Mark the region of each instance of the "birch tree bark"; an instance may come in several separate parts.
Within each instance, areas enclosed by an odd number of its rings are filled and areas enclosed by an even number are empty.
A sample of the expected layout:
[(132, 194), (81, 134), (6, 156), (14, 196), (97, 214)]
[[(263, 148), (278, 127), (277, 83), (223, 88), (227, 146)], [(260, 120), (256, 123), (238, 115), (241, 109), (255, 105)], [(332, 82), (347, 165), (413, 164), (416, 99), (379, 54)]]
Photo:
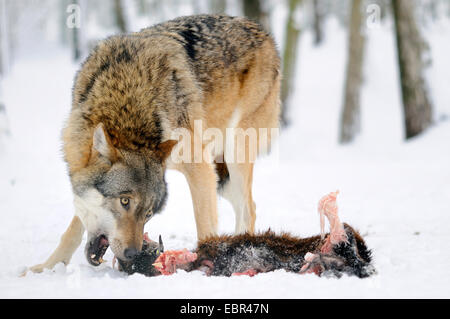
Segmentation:
[(429, 99), (424, 76), (425, 63), (424, 60), (424, 52), (427, 48), (427, 45), (422, 38), (416, 23), (414, 13), (414, 6), (415, 2), (410, 0), (392, 0), (392, 6), (394, 15), (396, 35), (398, 61), (400, 74), (406, 138), (408, 139), (418, 135), (428, 128), (432, 123), (432, 105)]
[(363, 67), (365, 39), (362, 10), (362, 0), (353, 0), (352, 5), (349, 29), (348, 50), (348, 56), (344, 94), (344, 99), (343, 110), (341, 114), (340, 137), (340, 143), (344, 144), (352, 142), (356, 136), (360, 131), (360, 93), (363, 80)]

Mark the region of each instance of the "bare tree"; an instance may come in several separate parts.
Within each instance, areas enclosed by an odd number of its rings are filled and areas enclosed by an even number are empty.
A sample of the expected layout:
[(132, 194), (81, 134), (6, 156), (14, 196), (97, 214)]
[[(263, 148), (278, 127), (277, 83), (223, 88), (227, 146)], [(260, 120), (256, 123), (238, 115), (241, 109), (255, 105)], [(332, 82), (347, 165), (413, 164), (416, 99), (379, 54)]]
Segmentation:
[(194, 14), (199, 14), (203, 12), (202, 9), (200, 1), (196, 0), (191, 0), (190, 2), (193, 9)]
[(147, 15), (148, 11), (148, 5), (147, 0), (136, 0), (137, 8), (138, 9), (138, 13), (140, 16), (144, 16)]
[(353, 0), (352, 4), (350, 22), (348, 46), (348, 56), (344, 97), (344, 101), (343, 110), (341, 115), (340, 138), (340, 143), (348, 143), (353, 141), (360, 129), (360, 94), (363, 77), (363, 65), (365, 38), (362, 11), (362, 0)]
[(262, 0), (243, 0), (243, 7), (244, 15), (249, 18), (260, 23), (264, 28), (266, 31), (270, 31), (271, 27), (270, 26), (270, 17), (269, 13), (264, 10), (264, 5)]
[(68, 45), (69, 39), (69, 34), (67, 24), (67, 9), (69, 4), (69, 0), (60, 0), (58, 4), (58, 5), (59, 16), (60, 40), (63, 45)]
[(324, 14), (321, 0), (312, 0), (313, 4), (313, 23), (314, 39), (314, 43), (315, 45), (319, 45), (322, 43), (323, 39), (323, 22)]
[(210, 0), (210, 12), (220, 14), (224, 14), (226, 10), (226, 0)]
[(282, 107), (281, 114), (281, 124), (284, 126), (288, 125), (287, 112), (288, 107), (287, 103), (293, 89), (293, 84), (295, 77), (295, 72), (297, 55), (297, 51), (300, 33), (301, 31), (295, 18), (295, 13), (300, 5), (302, 0), (289, 0), (289, 10), (285, 32), (284, 46), (282, 68), (283, 75), (282, 79), (281, 96)]
[(447, 6), (447, 16), (450, 17), (450, 1), (448, 1), (446, 2)]
[(3, 102), (2, 90), (1, 85), (1, 81), (8, 69), (9, 59), (9, 42), (7, 38), (8, 36), (8, 27), (6, 8), (6, 0), (0, 0), (0, 143), (2, 142), (2, 138), (9, 133), (5, 106)]
[(421, 36), (415, 20), (414, 11), (414, 6), (415, 2), (410, 0), (392, 0), (392, 5), (395, 23), (398, 59), (400, 75), (406, 134), (406, 139), (411, 138), (419, 134), (428, 128), (432, 123), (432, 105), (429, 99), (423, 72), (425, 68), (424, 53), (428, 47)]
[(123, 33), (127, 32), (127, 28), (126, 21), (123, 8), (122, 1), (120, 0), (114, 0), (114, 12), (116, 23), (117, 26), (121, 33), (122, 32)]
[(0, 78), (5, 74), (7, 70), (9, 65), (10, 43), (8, 39), (9, 34), (8, 27), (8, 16), (6, 10), (7, 10), (6, 5), (6, 0), (0, 0)]
[[(71, 5), (74, 5), (73, 10), (72, 17), (68, 17), (74, 19), (68, 27), (70, 28), (71, 32), (72, 57), (74, 61), (78, 61), (81, 57), (81, 44), (80, 33), (81, 21), (77, 21), (81, 18), (81, 9), (79, 0), (73, 0)], [(70, 10), (70, 7), (66, 8)], [(71, 11), (67, 11), (68, 13)]]

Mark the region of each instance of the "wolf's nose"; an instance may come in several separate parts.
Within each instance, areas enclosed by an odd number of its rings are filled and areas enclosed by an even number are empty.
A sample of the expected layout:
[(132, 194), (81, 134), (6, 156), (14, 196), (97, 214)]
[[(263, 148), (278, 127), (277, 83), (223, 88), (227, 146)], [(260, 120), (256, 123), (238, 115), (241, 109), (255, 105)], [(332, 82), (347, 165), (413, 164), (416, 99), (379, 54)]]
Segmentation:
[(128, 248), (124, 250), (124, 255), (127, 260), (129, 260), (129, 261), (134, 259), (134, 258), (138, 253), (137, 249), (133, 248)]

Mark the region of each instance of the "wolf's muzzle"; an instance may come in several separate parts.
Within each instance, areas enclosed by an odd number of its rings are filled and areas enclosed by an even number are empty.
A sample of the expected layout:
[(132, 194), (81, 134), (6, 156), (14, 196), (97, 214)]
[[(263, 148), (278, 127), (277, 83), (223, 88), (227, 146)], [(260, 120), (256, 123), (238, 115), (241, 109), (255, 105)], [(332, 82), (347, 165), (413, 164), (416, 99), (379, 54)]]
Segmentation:
[(85, 250), (86, 257), (89, 263), (94, 266), (97, 266), (104, 262), (102, 257), (103, 257), (105, 253), (109, 246), (108, 238), (103, 234), (98, 236), (92, 241), (88, 241), (86, 245)]

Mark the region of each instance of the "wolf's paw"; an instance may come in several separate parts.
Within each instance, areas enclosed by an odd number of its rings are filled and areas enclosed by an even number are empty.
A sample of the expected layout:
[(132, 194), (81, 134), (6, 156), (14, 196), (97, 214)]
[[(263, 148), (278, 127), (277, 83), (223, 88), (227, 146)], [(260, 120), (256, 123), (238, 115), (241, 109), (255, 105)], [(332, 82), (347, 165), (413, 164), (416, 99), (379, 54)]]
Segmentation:
[(185, 265), (194, 261), (197, 259), (197, 254), (191, 252), (186, 249), (175, 251), (167, 251), (161, 254), (156, 260), (153, 266), (164, 275), (169, 275), (175, 273), (178, 266), (179, 267)]
[(19, 276), (20, 277), (25, 277), (29, 270), (30, 271), (33, 273), (41, 273), (47, 268), (45, 264), (38, 264), (31, 267), (26, 267), (22, 270), (20, 271)]
[(28, 270), (29, 270), (34, 273), (39, 273), (44, 272), (42, 271), (46, 268), (44, 264), (39, 264), (28, 268)]

